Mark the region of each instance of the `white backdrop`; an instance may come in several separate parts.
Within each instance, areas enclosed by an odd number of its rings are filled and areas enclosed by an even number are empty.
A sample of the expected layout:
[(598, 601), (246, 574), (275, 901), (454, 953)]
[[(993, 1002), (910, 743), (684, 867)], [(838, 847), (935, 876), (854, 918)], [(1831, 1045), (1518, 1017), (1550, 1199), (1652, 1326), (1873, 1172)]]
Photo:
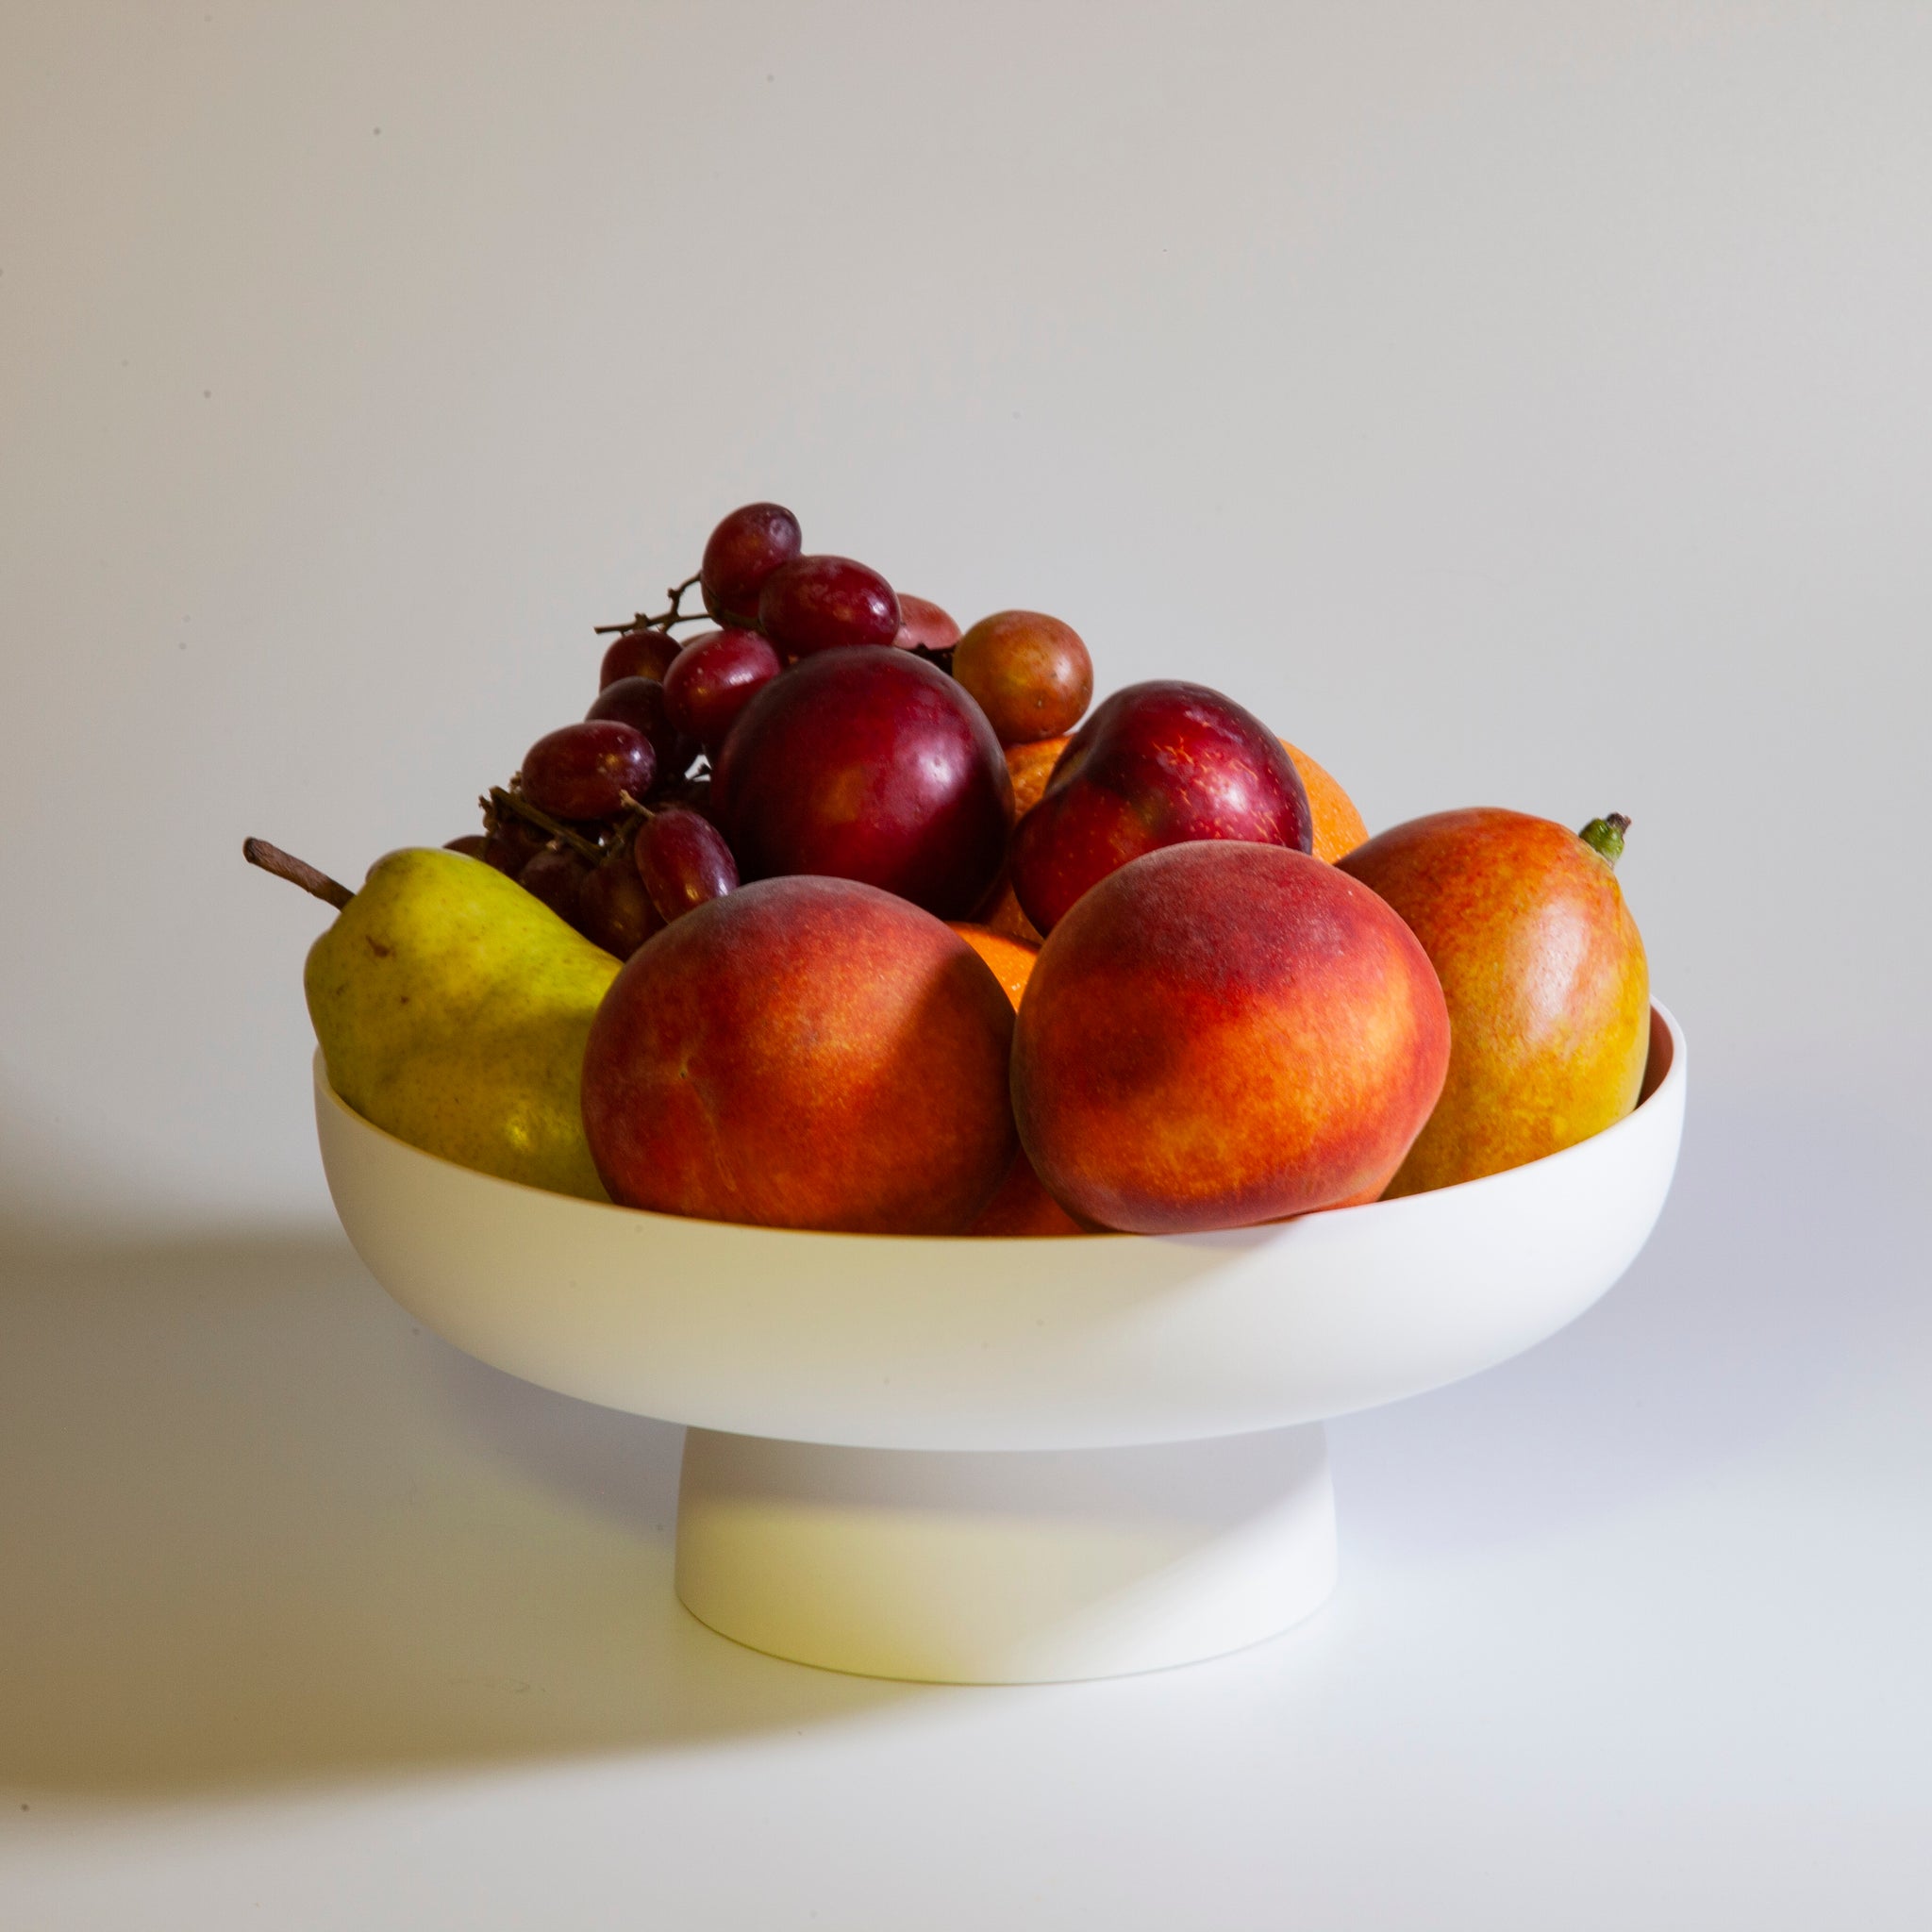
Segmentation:
[[(1932, 1787), (1932, 1560), (1925, 838), (1932, 558), (1932, 10), (1920, 0), (1191, 0), (1191, 5), (132, 0), (0, 4), (0, 1923), (47, 1932), (810, 1927), (1579, 1932), (1921, 1932)], [(1458, 1387), (1332, 1426), (1344, 1572), (1332, 1605), (1292, 1636), (1200, 1670), (1034, 1692), (913, 1690), (793, 1669), (712, 1638), (671, 1594), (678, 1431), (545, 1394), (458, 1356), (382, 1296), (332, 1225), (311, 1136), (300, 963), (324, 909), (242, 865), (241, 837), (259, 832), (353, 881), (381, 851), (469, 829), (475, 794), (591, 698), (600, 622), (688, 572), (719, 512), (762, 495), (962, 617), (1031, 604), (1083, 630), (1106, 687), (1177, 672), (1226, 688), (1332, 767), (1375, 825), (1466, 802), (1636, 820), (1622, 876), (1693, 1051), (1685, 1166), (1654, 1242), (1614, 1294), (1547, 1346)]]
[(0, 623), (7, 758), (0, 1128), (15, 1215), (233, 1220), (325, 1213), (307, 1111), (299, 960), (322, 910), (242, 867), (241, 836), (258, 831), (352, 880), (383, 849), (469, 830), (475, 793), (592, 693), (596, 623), (687, 572), (717, 513), (758, 494), (791, 503), (812, 546), (859, 554), (966, 619), (1010, 603), (1063, 613), (1090, 639), (1104, 687), (1177, 672), (1224, 687), (1333, 767), (1374, 825), (1462, 802), (1637, 821), (1624, 875), (1655, 967), (1710, 1074), (1773, 1086), (1896, 1074), (1925, 1059), (1924, 729), (1932, 580), (1932, 12), (1913, 5), (16, 5), (0, 29)]

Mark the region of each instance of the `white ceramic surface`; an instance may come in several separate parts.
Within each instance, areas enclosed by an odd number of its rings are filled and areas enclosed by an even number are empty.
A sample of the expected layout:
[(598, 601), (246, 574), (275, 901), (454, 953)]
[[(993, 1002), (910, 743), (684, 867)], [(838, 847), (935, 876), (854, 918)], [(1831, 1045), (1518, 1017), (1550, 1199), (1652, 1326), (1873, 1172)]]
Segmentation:
[(1097, 1448), (1274, 1429), (1394, 1400), (1467, 1375), (1513, 1356), (1575, 1318), (1620, 1276), (1645, 1241), (1663, 1204), (1678, 1153), (1687, 1074), (1682, 1037), (1661, 1008), (1653, 1015), (1653, 1089), (1630, 1117), (1587, 1142), (1524, 1167), (1445, 1191), (1254, 1228), (1197, 1236), (958, 1240), (805, 1233), (661, 1216), (535, 1191), (456, 1166), (385, 1135), (335, 1098), (317, 1055), (315, 1102), (326, 1178), (346, 1232), (376, 1278), (420, 1320), (472, 1355), (526, 1379), (588, 1400), (713, 1430), (849, 1446), (958, 1450)]
[(1127, 1448), (1034, 1452), (926, 1452), (841, 1448), (688, 1430), (677, 1505), (676, 1594), (702, 1622), (754, 1649), (859, 1674), (946, 1682), (1034, 1682), (1126, 1674), (1217, 1656), (1267, 1639), (1321, 1607), (1338, 1574), (1333, 1494), (1322, 1425), (1309, 1424), (1280, 1430)]
[(461, 1169), (387, 1136), (339, 1101), (315, 1058), (316, 1110), (325, 1171), (344, 1228), (377, 1279), (423, 1322), (486, 1362), (575, 1396), (689, 1424), (679, 1505), (676, 1591), (697, 1617), (734, 1640), (800, 1661), (860, 1674), (956, 1682), (1019, 1682), (1111, 1675), (1193, 1661), (1260, 1641), (1312, 1612), (1333, 1588), (1337, 1541), (1321, 1418), (1414, 1393), (1501, 1361), (1565, 1324), (1615, 1282), (1651, 1232), (1675, 1168), (1687, 1082), (1682, 1036), (1657, 1008), (1643, 1100), (1630, 1117), (1586, 1143), (1513, 1172), (1425, 1195), (1211, 1236), (974, 1241), (814, 1234), (691, 1221), (549, 1194)]

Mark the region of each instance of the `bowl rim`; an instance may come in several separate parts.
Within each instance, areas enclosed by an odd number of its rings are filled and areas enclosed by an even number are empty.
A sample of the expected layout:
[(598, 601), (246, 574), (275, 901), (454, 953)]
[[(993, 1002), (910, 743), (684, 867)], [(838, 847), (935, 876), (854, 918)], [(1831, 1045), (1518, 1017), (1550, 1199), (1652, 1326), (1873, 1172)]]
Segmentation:
[[(437, 1163), (469, 1178), (591, 1212), (681, 1227), (715, 1227), (818, 1241), (910, 1242), (924, 1245), (971, 1244), (975, 1250), (1076, 1239), (1087, 1241), (1191, 1243), (1260, 1233), (1320, 1218), (1424, 1211), (1430, 1202), (1467, 1198), (1471, 1190), (1508, 1186), (1512, 1176), (1583, 1158), (1612, 1137), (1638, 1131), (1638, 1120), (1657, 1099), (1680, 1091), (1686, 1079), (1686, 1041), (1681, 1025), (1668, 1008), (1653, 999), (1646, 1067), (1638, 1100), (1628, 1113), (1592, 1136), (1533, 1160), (1446, 1187), (1400, 1197), (1318, 1210), (1279, 1220), (1165, 1235), (1100, 1230), (1074, 1236), (1019, 1235), (1004, 1236), (932, 1235), (797, 1228), (676, 1215), (560, 1192), (473, 1168), (401, 1139), (359, 1113), (332, 1087), (323, 1048), (318, 1043), (310, 1058), (315, 1091), (358, 1128), (418, 1158)], [(1665, 1051), (1663, 1068), (1653, 1085), (1651, 1074), (1660, 1041)]]

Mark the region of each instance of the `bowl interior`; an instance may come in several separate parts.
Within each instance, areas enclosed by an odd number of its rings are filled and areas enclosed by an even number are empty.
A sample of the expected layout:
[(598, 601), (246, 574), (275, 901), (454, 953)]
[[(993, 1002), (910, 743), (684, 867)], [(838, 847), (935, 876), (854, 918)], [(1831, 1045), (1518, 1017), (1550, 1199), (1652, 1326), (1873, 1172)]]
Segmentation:
[(1673, 1024), (1659, 1008), (1653, 1006), (1650, 1011), (1648, 1054), (1637, 1105), (1641, 1108), (1658, 1091), (1671, 1072), (1675, 1058), (1675, 1036)]

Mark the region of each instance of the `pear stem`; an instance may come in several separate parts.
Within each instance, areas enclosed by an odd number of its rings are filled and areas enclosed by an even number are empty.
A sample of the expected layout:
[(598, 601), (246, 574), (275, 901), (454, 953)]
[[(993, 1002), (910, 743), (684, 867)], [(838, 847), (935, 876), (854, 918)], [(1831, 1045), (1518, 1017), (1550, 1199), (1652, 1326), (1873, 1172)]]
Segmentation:
[(1614, 812), (1590, 822), (1577, 835), (1613, 868), (1624, 853), (1625, 842), (1624, 835), (1633, 822), (1625, 815)]
[(490, 804), (498, 811), (508, 811), (557, 840), (586, 859), (595, 863), (605, 855), (602, 847), (532, 805), (519, 795), (499, 787), (491, 787), (489, 795)]
[(305, 861), (262, 840), (251, 837), (244, 839), (242, 852), (247, 861), (277, 877), (298, 886), (339, 909), (348, 907), (354, 895), (350, 890)]

